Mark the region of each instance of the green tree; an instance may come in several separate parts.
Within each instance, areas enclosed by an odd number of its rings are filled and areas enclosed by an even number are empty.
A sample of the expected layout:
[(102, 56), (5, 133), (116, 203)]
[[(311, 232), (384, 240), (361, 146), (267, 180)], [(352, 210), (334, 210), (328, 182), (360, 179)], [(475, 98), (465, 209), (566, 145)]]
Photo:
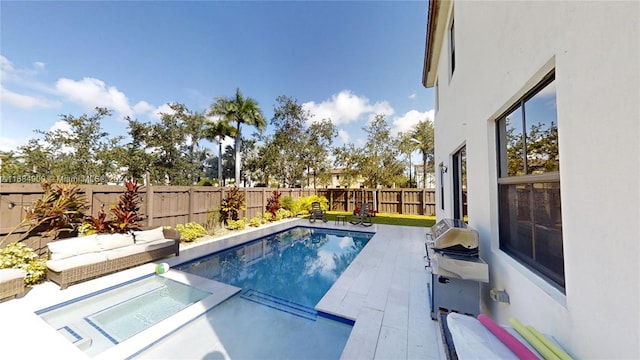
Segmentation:
[(296, 100), (284, 95), (277, 96), (278, 105), (274, 107), (274, 115), (270, 122), (276, 129), (272, 140), (279, 153), (278, 162), (273, 166), (271, 171), (285, 187), (294, 187), (297, 183), (301, 185), (305, 168), (305, 161), (304, 157), (307, 152), (305, 145), (306, 132), (305, 125), (310, 117), (309, 112), (304, 110)]
[(371, 188), (375, 188), (379, 185), (387, 187), (391, 187), (401, 181), (403, 170), (403, 164), (398, 158), (399, 152), (396, 139), (391, 136), (390, 129), (384, 114), (377, 114), (371, 123), (362, 128), (367, 134), (367, 143), (361, 148), (356, 147), (352, 144), (348, 144), (335, 150), (336, 164), (343, 167), (343, 173), (345, 181), (349, 182), (359, 176), (363, 177), (364, 186)]
[(427, 173), (433, 172), (434, 166), (434, 131), (433, 124), (430, 120), (427, 119), (419, 121), (415, 128), (410, 133), (411, 138), (416, 140), (418, 143), (418, 149), (422, 155), (423, 175), (423, 188), (427, 188)]
[(241, 125), (244, 124), (255, 127), (261, 132), (266, 126), (266, 122), (260, 109), (257, 102), (253, 99), (249, 97), (245, 98), (238, 88), (234, 97), (228, 98), (221, 97), (216, 99), (216, 101), (209, 109), (208, 115), (213, 116), (217, 115), (222, 116), (225, 121), (232, 123), (236, 123), (235, 146), (235, 184), (239, 184), (240, 180), (241, 154)]
[(129, 126), (132, 142), (129, 147), (128, 152), (134, 155), (136, 163), (126, 161), (131, 173), (139, 174), (141, 170), (149, 171), (152, 183), (176, 185), (190, 185), (196, 183), (203, 174), (201, 170), (201, 163), (199, 155), (192, 153), (195, 138), (201, 139), (194, 131), (198, 128), (189, 122), (196, 117), (182, 104), (174, 103), (169, 105), (171, 112), (161, 114), (160, 123), (142, 123), (135, 120), (129, 119)]
[(82, 183), (89, 182), (105, 184), (119, 175), (119, 160), (117, 148), (123, 137), (110, 137), (101, 127), (101, 120), (112, 115), (111, 111), (105, 108), (97, 107), (92, 115), (84, 114), (78, 117), (71, 115), (61, 115), (61, 119), (70, 127), (66, 129), (55, 129), (47, 131), (35, 130), (38, 134), (42, 135), (42, 139), (32, 139), (25, 145), (19, 148), (22, 158), (25, 170), (41, 177), (53, 178), (59, 182), (70, 183)]
[(337, 134), (337, 130), (329, 118), (312, 122), (305, 133), (305, 144), (303, 154), (303, 160), (305, 164), (307, 175), (307, 186), (309, 186), (310, 179), (313, 179), (313, 188), (315, 189), (319, 183), (327, 183), (330, 179), (331, 175), (329, 172), (332, 166), (329, 156), (333, 142)]

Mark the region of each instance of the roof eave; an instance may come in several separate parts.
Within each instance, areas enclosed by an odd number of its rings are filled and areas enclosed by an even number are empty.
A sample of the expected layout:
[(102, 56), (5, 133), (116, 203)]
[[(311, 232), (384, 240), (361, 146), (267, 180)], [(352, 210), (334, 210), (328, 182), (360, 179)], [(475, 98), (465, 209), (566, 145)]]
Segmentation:
[(440, 7), (438, 0), (429, 0), (428, 15), (427, 30), (425, 48), (424, 64), (423, 68), (422, 83), (424, 87), (431, 87), (435, 86), (436, 70), (431, 68), (435, 65), (433, 60), (436, 49), (434, 45), (435, 38), (435, 34), (437, 23), (438, 11)]

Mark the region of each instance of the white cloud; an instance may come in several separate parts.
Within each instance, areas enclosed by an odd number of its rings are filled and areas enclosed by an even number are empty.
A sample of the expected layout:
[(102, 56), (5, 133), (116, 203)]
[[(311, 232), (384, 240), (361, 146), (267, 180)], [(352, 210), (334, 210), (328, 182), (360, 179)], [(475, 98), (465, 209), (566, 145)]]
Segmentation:
[(60, 120), (56, 122), (50, 127), (49, 131), (54, 131), (59, 130), (63, 132), (70, 133), (71, 129), (69, 123), (63, 120)]
[(349, 133), (346, 131), (342, 129), (339, 129), (338, 132), (338, 136), (342, 141), (342, 142), (346, 144), (349, 143), (350, 139)]
[(15, 151), (17, 150), (19, 146), (26, 145), (28, 141), (29, 140), (23, 139), (8, 138), (6, 137), (0, 137), (0, 151), (4, 152)]
[(1, 102), (7, 104), (15, 106), (21, 108), (25, 109), (38, 108), (53, 108), (58, 107), (62, 104), (56, 101), (52, 101), (41, 97), (26, 95), (17, 93), (0, 86), (0, 98)]
[(412, 94), (411, 94), (407, 97), (410, 99), (414, 99), (416, 98), (416, 94), (414, 93)]
[(157, 119), (160, 119), (162, 113), (171, 115), (175, 113), (175, 111), (170, 107), (168, 103), (166, 103), (158, 107), (153, 111), (152, 112), (152, 116)]
[(344, 90), (339, 93), (332, 95), (331, 99), (322, 102), (317, 104), (313, 101), (302, 104), (303, 108), (311, 113), (317, 120), (330, 118), (335, 125), (344, 124), (359, 120), (364, 115), (369, 115), (370, 118), (378, 113), (384, 113), (388, 116), (393, 114), (393, 108), (385, 101), (371, 104), (368, 98), (355, 95), (349, 90)]
[(137, 114), (143, 114), (145, 113), (154, 114), (156, 110), (156, 108), (152, 105), (145, 101), (140, 101), (133, 106), (133, 111)]
[(407, 132), (413, 129), (417, 124), (420, 121), (428, 119), (428, 120), (433, 121), (434, 115), (434, 110), (424, 111), (426, 112), (421, 112), (417, 110), (411, 110), (399, 117), (396, 117), (393, 119), (391, 133), (395, 135), (399, 132)]
[(56, 89), (70, 100), (81, 104), (88, 109), (92, 109), (96, 107), (105, 107), (113, 110), (125, 116), (132, 116), (134, 113), (125, 94), (113, 86), (107, 87), (103, 81), (98, 79), (86, 77), (79, 81), (63, 78), (59, 79), (56, 84)]

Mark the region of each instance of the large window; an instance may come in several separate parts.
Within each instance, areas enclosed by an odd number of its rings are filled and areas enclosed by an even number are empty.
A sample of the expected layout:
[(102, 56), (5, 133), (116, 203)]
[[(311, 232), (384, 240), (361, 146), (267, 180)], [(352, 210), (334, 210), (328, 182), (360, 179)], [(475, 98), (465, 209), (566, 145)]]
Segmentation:
[(560, 173), (555, 84), (555, 75), (551, 73), (545, 77), (543, 81), (509, 109), (497, 122), (499, 174), (498, 179), (500, 248), (534, 271), (541, 275), (563, 291), (565, 286), (560, 191)]

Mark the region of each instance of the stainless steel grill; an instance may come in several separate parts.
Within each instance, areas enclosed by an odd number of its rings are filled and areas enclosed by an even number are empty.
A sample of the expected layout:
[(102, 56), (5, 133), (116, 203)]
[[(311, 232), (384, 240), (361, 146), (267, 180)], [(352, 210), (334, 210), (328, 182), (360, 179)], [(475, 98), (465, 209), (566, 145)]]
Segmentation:
[(444, 219), (435, 224), (431, 229), (426, 245), (427, 250), (428, 268), (431, 273), (430, 289), (431, 301), (431, 313), (432, 319), (436, 319), (438, 311), (455, 311), (475, 315), (479, 312), (479, 282), (489, 282), (488, 266), (478, 255), (478, 233), (461, 220), (451, 219)]

